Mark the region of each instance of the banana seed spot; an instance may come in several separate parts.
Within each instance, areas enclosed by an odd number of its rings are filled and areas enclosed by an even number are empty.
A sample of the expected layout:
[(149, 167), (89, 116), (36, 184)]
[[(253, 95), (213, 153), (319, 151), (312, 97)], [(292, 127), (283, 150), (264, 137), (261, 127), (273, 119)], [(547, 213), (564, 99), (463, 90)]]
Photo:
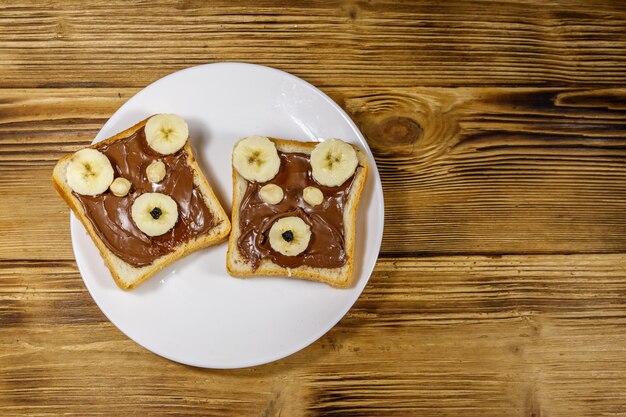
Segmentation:
[(172, 131), (171, 129), (167, 129), (163, 128), (162, 130), (163, 136), (164, 134), (164, 139), (169, 140), (169, 135)]
[(92, 167), (89, 163), (85, 163), (84, 166), (84, 167), (86, 171), (85, 173), (84, 171), (83, 178), (88, 179), (90, 178), (88, 177), (93, 177), (95, 174)]
[(290, 230), (283, 232), (282, 235), (281, 235), (286, 242), (290, 242), (294, 240), (294, 236), (292, 231)]
[(152, 211), (150, 211), (150, 215), (151, 215), (153, 219), (158, 220), (162, 214), (162, 210), (158, 207), (154, 207)]
[(260, 152), (256, 151), (254, 151), (248, 158), (248, 163), (251, 165), (257, 163), (255, 164), (259, 165), (263, 162), (259, 159)]

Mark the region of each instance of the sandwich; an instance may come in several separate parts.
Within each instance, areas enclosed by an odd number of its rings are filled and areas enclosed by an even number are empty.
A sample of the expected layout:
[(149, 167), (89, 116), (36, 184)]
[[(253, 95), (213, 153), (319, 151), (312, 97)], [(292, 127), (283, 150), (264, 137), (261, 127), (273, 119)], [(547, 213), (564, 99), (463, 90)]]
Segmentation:
[(232, 228), (227, 253), (227, 271), (235, 277), (281, 276), (319, 281), (343, 289), (350, 286), (356, 260), (354, 255), (357, 211), (368, 170), (367, 156), (358, 147), (338, 139), (332, 139), (321, 142), (302, 142), (257, 136), (250, 136), (239, 141), (234, 147), (232, 157), (233, 170)]
[(218, 243), (226, 237), (230, 230), (230, 222), (194, 157), (189, 141), (188, 125), (180, 116), (169, 114), (158, 114), (144, 120), (112, 137), (61, 158), (53, 169), (52, 181), (56, 189), (82, 223), (96, 246), (117, 285), (124, 290), (131, 290), (161, 269), (192, 252)]

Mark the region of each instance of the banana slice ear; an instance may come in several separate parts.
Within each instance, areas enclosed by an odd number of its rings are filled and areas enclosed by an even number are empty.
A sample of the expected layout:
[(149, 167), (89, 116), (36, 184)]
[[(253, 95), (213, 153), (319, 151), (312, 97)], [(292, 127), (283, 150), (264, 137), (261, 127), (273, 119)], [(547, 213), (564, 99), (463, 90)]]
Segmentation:
[(185, 144), (189, 135), (188, 125), (182, 117), (174, 114), (158, 114), (151, 117), (147, 122), (144, 128), (146, 139), (148, 144), (152, 149), (161, 154), (166, 155), (175, 153), (182, 148)]
[(319, 184), (332, 187), (338, 186), (342, 184), (353, 175), (358, 165), (358, 158), (354, 147), (351, 145), (339, 139), (329, 139), (316, 145), (312, 152), (310, 158), (312, 170), (312, 176)]
[(97, 150), (90, 148), (86, 148), (78, 151), (74, 154), (70, 160), (66, 170), (67, 182), (70, 188), (75, 192), (81, 195), (87, 195), (94, 196), (105, 192), (114, 180), (114, 171), (112, 165), (107, 156)]
[(233, 153), (233, 164), (238, 173), (247, 180), (253, 182), (267, 182), (276, 176), (280, 168), (281, 162), (279, 155), (274, 142), (263, 136), (250, 136), (239, 141), (235, 146)]

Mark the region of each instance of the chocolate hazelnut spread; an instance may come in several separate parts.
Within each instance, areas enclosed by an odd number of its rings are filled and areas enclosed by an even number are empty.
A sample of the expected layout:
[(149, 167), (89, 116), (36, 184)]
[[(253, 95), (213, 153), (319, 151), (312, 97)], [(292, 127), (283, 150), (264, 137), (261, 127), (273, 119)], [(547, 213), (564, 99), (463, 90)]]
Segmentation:
[[(283, 267), (294, 268), (304, 265), (325, 268), (334, 268), (343, 266), (346, 261), (343, 214), (353, 180), (354, 175), (338, 187), (328, 187), (319, 184), (313, 179), (309, 156), (304, 154), (279, 152), (281, 163), (280, 171), (273, 179), (265, 183), (249, 182), (239, 210), (239, 225), (242, 232), (238, 240), (238, 247), (241, 254), (257, 268), (262, 260), (266, 258)], [(269, 242), (269, 230), (275, 221), (286, 216), (299, 216), (311, 227), (311, 237), (307, 250), (296, 256), (285, 256), (273, 250)], [(259, 191), (264, 185), (269, 183), (279, 185), (283, 190), (285, 198), (277, 204), (268, 204), (260, 198)], [(315, 206), (308, 205), (303, 198), (303, 190), (309, 185), (321, 190), (324, 196), (322, 203)]]
[[(143, 266), (151, 264), (154, 260), (175, 250), (178, 246), (215, 227), (215, 218), (206, 204), (201, 193), (194, 184), (194, 170), (187, 164), (188, 155), (185, 148), (171, 155), (161, 155), (148, 147), (143, 127), (127, 138), (121, 139), (95, 147), (109, 158), (115, 173), (115, 177), (122, 176), (132, 183), (130, 191), (125, 197), (118, 197), (108, 190), (102, 194), (96, 196), (74, 195), (82, 204), (86, 214), (98, 235), (109, 250), (126, 262), (134, 266)], [(139, 195), (148, 192), (158, 192), (168, 195), (174, 199), (178, 206), (178, 219), (174, 227), (163, 235), (152, 237), (145, 235), (134, 223), (131, 216), (131, 208), (134, 201)], [(146, 174), (146, 167), (156, 160), (162, 160), (166, 167), (166, 176), (160, 183), (153, 183), (148, 180)]]

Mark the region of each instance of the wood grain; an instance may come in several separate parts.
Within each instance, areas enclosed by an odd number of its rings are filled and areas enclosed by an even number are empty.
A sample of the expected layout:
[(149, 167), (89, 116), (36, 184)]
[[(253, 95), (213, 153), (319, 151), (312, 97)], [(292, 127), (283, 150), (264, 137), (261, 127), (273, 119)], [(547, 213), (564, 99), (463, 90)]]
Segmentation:
[(2, 72), (0, 87), (127, 86), (141, 87), (171, 72), (194, 65), (218, 61), (239, 61), (265, 64), (292, 72), (319, 86), (486, 86), (553, 85), (625, 86), (626, 81), (626, 61), (622, 52), (626, 47), (626, 9), (620, 1), (587, 1), (549, 2), (537, 0), (521, 2), (461, 1), (434, 2), (426, 0), (407, 2), (386, 1), (294, 2), (264, 0), (251, 7), (228, 1), (135, 2), (131, 8), (126, 1), (63, 2), (39, 1), (15, 4), (3, 2), (0, 6), (0, 68)]
[[(0, 416), (124, 416), (142, 414), (158, 416), (453, 416), (588, 417), (626, 415), (626, 127), (626, 5), (617, 1), (472, 1), (257, 1), (254, 6), (222, 1), (112, 2), (0, 2)], [(317, 85), (339, 103), (359, 125), (375, 155), (385, 191), (386, 225), (381, 254), (371, 280), (357, 303), (337, 326), (308, 348), (278, 362), (254, 368), (227, 371), (197, 369), (173, 363), (148, 352), (119, 332), (102, 314), (85, 289), (74, 260), (68, 227), (69, 211), (49, 184), (52, 166), (60, 156), (88, 144), (113, 112), (142, 87), (172, 71), (217, 60), (253, 62), (287, 70)]]
[[(554, 204), (586, 221), (587, 228), (568, 226), (569, 238), (562, 243), (569, 253), (623, 248), (623, 236), (609, 229), (624, 228), (623, 155), (622, 90), (468, 89), (402, 89), (394, 95), (387, 91), (332, 89), (328, 93), (343, 104), (362, 127), (377, 157), (386, 195), (387, 225), (381, 260), (365, 293), (340, 325), (309, 349), (272, 365), (233, 372), (196, 370), (169, 363), (143, 350), (114, 329), (89, 298), (76, 270), (69, 242), (68, 211), (48, 182), (53, 162), (61, 155), (88, 143), (111, 112), (133, 94), (134, 90), (89, 89), (0, 89), (0, 141), (0, 193), (11, 210), (1, 210), (0, 269), (1, 391), (6, 399), (6, 414), (54, 415), (68, 411), (90, 416), (110, 412), (109, 400), (120, 405), (115, 411), (124, 416), (142, 405), (151, 413), (178, 415), (254, 415), (262, 403), (265, 415), (454, 415), (458, 412), (480, 415), (566, 415), (574, 409), (582, 415), (625, 407), (622, 397), (625, 341), (626, 258), (624, 254), (537, 255), (499, 256), (505, 251), (494, 244), (491, 257), (467, 256), (410, 258), (413, 254), (448, 243), (448, 251), (482, 252), (470, 242), (516, 243), (520, 249), (542, 252), (534, 232), (549, 239), (568, 223), (561, 212), (551, 217), (527, 210), (534, 204), (547, 211)], [(437, 206), (455, 210), (460, 201), (477, 202), (516, 239), (504, 240), (498, 227), (468, 228), (471, 222), (487, 221), (479, 209), (465, 208), (457, 218), (437, 210)], [(466, 164), (483, 174), (480, 182), (460, 171)], [(580, 383), (604, 389), (581, 397)], [(142, 372), (132, 377), (125, 367), (111, 369), (110, 364), (124, 364)], [(513, 170), (497, 162), (509, 159), (518, 164)], [(93, 399), (105, 389), (107, 401)], [(508, 212), (522, 206), (511, 222)], [(464, 239), (457, 239), (453, 229), (464, 231)], [(585, 128), (572, 136), (572, 125)], [(585, 194), (574, 187), (590, 187)], [(403, 240), (389, 232), (403, 232)]]
[(449, 89), (421, 89), (386, 91), (346, 99), (344, 103), (361, 127), (376, 155), (386, 193), (386, 209), (389, 213), (383, 252), (432, 254), (451, 253), (532, 253), (621, 252), (626, 246), (626, 197), (626, 89), (590, 90), (471, 88)]
[[(150, 354), (121, 334), (102, 315), (86, 293), (73, 262), (14, 263), (8, 276), (3, 268), (1, 283), (0, 391), (3, 395), (3, 414), (59, 415), (62, 411), (84, 415), (129, 415), (140, 409), (159, 415), (298, 415), (310, 416), (415, 415), (431, 416), (464, 414), (490, 416), (571, 415), (594, 415), (611, 410), (618, 412), (626, 406), (624, 373), (626, 369), (626, 314), (626, 255), (541, 255), (533, 256), (506, 256), (496, 259), (473, 255), (422, 259), (382, 259), (363, 296), (337, 327), (306, 350), (271, 365), (235, 371), (200, 370), (179, 365)], [(603, 386), (602, 392), (590, 388)]]
[[(343, 105), (361, 128), (375, 154), (385, 193), (386, 223), (382, 254), (392, 256), (523, 253), (619, 253), (626, 249), (626, 89), (460, 88), (456, 89), (412, 88), (385, 90), (333, 88), (326, 91)], [(109, 115), (137, 90), (131, 89), (90, 89), (0, 89), (0, 111), (3, 115), (0, 132), (3, 145), (0, 151), (0, 189), (22, 214), (15, 221), (13, 212), (0, 213), (0, 220), (9, 224), (9, 232), (0, 237), (0, 247), (11, 248), (17, 239), (28, 246), (29, 235), (49, 226), (44, 219), (62, 219), (65, 207), (48, 186), (48, 178), (54, 162), (62, 155), (90, 142)], [(43, 195), (55, 202), (35, 213), (27, 203), (35, 195)], [(68, 240), (67, 233), (48, 236), (52, 246)]]

